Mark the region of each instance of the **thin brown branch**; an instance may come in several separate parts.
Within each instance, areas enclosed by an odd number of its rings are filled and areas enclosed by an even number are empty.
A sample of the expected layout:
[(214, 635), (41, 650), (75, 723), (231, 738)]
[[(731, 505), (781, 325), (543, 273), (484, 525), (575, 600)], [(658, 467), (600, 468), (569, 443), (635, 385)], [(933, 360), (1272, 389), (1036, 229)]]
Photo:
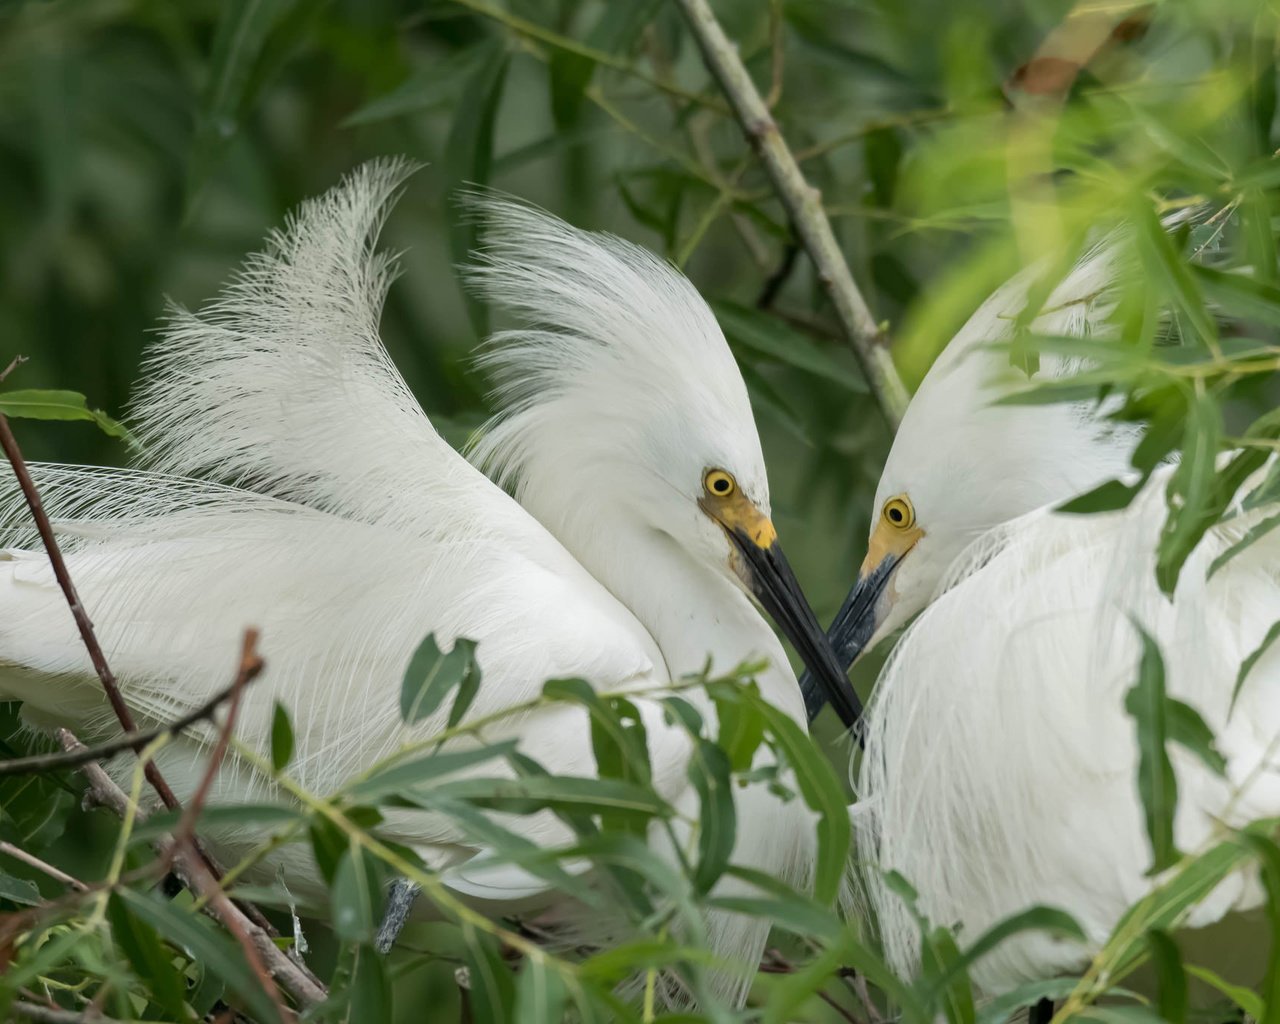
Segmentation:
[(109, 1018), (89, 1008), (84, 1011), (76, 1011), (51, 1008), (20, 1000), (12, 1003), (11, 1010), (16, 1018), (41, 1024), (125, 1024), (115, 1018)]
[(237, 716), (244, 687), (261, 673), (264, 663), (256, 651), (260, 632), (250, 627), (244, 631), (240, 662), (230, 690), (230, 697), (223, 725), (201, 781), (186, 808), (175, 834), (176, 839), (181, 843), (193, 839), (196, 821), (205, 803), (213, 780), (223, 763)]
[[(70, 609), (85, 647), (118, 721), (125, 732), (137, 732), (137, 725), (125, 702), (99, 642), (90, 619), (81, 602), (68, 570), (43, 503), (5, 416), (0, 413), (0, 445), (12, 467), (49, 558), (56, 578)], [(155, 764), (150, 762), (145, 766), (146, 777), (168, 809), (179, 809), (180, 803)], [(142, 750), (141, 746), (134, 746), (135, 751)]]
[[(172, 836), (161, 836), (154, 845), (161, 856), (170, 859), (183, 882), (194, 894), (205, 902), (208, 912), (234, 935), (246, 948), (246, 958), (250, 949), (269, 977), (279, 984), (303, 1008), (317, 1005), (328, 996), (325, 988), (306, 967), (295, 962), (276, 946), (268, 932), (250, 919), (223, 891), (192, 842), (179, 847)], [(89, 762), (81, 767), (96, 801), (122, 817), (129, 811), (130, 799), (96, 762)], [(87, 750), (69, 730), (60, 729), (56, 735), (66, 750)], [(135, 821), (144, 822), (148, 815), (140, 808), (135, 808)]]
[(3, 383), (6, 378), (20, 365), (27, 361), (27, 357), (20, 354), (15, 356), (5, 369), (0, 374), (0, 383)]
[(46, 754), (0, 761), (0, 776), (24, 774), (50, 770), (77, 768), (91, 761), (101, 762), (127, 750), (137, 750), (163, 735), (177, 735), (198, 722), (210, 718), (221, 705), (233, 697), (237, 690), (259, 674), (262, 666), (261, 661), (251, 675), (242, 681), (238, 675), (236, 681), (216, 694), (210, 700), (177, 719), (154, 729), (125, 734), (117, 740), (78, 751)]
[(88, 892), (88, 886), (84, 883), (26, 851), (8, 842), (0, 841), (0, 854), (4, 854), (29, 866), (40, 871), (49, 877), (79, 892)]
[(678, 0), (707, 66), (725, 94), (750, 144), (754, 147), (815, 268), (818, 278), (832, 303), (847, 340), (859, 362), (880, 407), (890, 425), (896, 427), (907, 404), (907, 394), (889, 352), (886, 337), (872, 315), (845, 262), (817, 190), (808, 183), (733, 44), (725, 34), (707, 0)]

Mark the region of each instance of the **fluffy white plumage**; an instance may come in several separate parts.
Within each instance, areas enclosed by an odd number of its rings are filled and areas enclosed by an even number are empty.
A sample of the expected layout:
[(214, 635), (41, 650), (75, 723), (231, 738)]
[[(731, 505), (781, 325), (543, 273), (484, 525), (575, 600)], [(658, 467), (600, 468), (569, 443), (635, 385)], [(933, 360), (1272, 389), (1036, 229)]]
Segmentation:
[[(767, 513), (767, 483), (744, 387), (721, 334), (691, 286), (671, 267), (621, 240), (579, 232), (548, 216), (502, 201), (483, 202), (495, 249), (481, 281), (490, 299), (535, 322), (529, 330), (499, 338), (488, 360), (500, 375), (504, 412), (478, 450), (517, 487), (531, 514), (448, 447), (418, 405), (379, 343), (378, 319), (394, 266), (373, 244), (408, 167), (392, 162), (367, 165), (326, 196), (306, 203), (214, 302), (199, 313), (176, 310), (150, 355), (133, 413), (142, 449), (139, 469), (123, 472), (38, 465), (33, 471), (68, 554), (70, 568), (131, 707), (146, 722), (165, 720), (204, 701), (229, 680), (243, 627), (260, 626), (268, 671), (247, 694), (236, 733), (265, 752), (275, 700), (290, 708), (297, 742), (292, 772), (313, 792), (328, 793), (384, 755), (440, 729), (442, 714), (410, 730), (397, 717), (400, 679), (411, 652), (429, 631), (445, 646), (461, 635), (474, 639), (485, 681), (471, 715), (484, 715), (534, 697), (548, 678), (583, 677), (599, 689), (657, 686), (712, 659), (721, 670), (764, 655), (771, 665), (758, 682), (767, 698), (803, 722), (797, 684), (775, 635), (735, 580), (725, 533), (696, 507), (705, 467), (722, 464)], [(0, 690), (22, 700), (29, 721), (92, 732), (111, 720), (43, 554), (39, 553), (11, 476), (0, 487)], [(812, 834), (810, 813), (752, 786), (738, 791), (739, 829), (735, 859), (795, 883), (810, 870)], [(587, 722), (577, 710), (557, 705), (508, 723), (524, 751), (558, 774), (594, 772)], [(388, 833), (442, 868), (472, 858), (477, 848), (444, 817), (405, 811), (389, 815)], [(656, 788), (688, 814), (697, 811), (685, 777), (687, 738), (644, 701)], [(721, 953), (747, 970), (759, 961), (766, 927), (725, 915), (708, 923)], [(159, 764), (182, 798), (200, 778), (209, 730), (161, 750)], [(228, 802), (270, 798), (269, 785), (233, 758), (219, 774), (213, 799)], [(279, 855), (291, 888), (309, 897), (324, 896), (309, 854), (289, 847)], [(561, 823), (545, 815), (505, 822), (543, 845), (567, 839)], [(463, 886), (502, 905), (505, 885), (527, 890), (528, 876)], [(255, 842), (254, 833), (228, 830), (215, 837), (232, 854)], [(745, 994), (745, 972), (722, 979), (735, 999)]]
[[(1233, 711), (1229, 705), (1241, 664), (1280, 618), (1280, 544), (1274, 533), (1207, 579), (1210, 564), (1270, 508), (1244, 512), (1210, 531), (1191, 554), (1171, 602), (1156, 588), (1154, 552), (1165, 516), (1164, 491), (1172, 466), (1159, 470), (1127, 510), (1103, 515), (1069, 516), (1051, 507), (1108, 477), (1125, 475), (1134, 436), (1112, 431), (1091, 406), (994, 407), (991, 368), (1008, 355), (981, 351), (984, 340), (1002, 340), (1025, 301), (1025, 274), (984, 305), (943, 355), (913, 402), (882, 478), (876, 506), (898, 493), (910, 496), (923, 537), (903, 554), (876, 611), (879, 636), (929, 603), (892, 652), (868, 709), (867, 744), (854, 815), (869, 888), (889, 958), (906, 975), (919, 964), (919, 928), (901, 899), (883, 882), (882, 870), (897, 870), (919, 891), (919, 908), (934, 924), (959, 925), (970, 943), (1005, 916), (1041, 903), (1075, 914), (1090, 940), (1084, 949), (1037, 933), (1014, 937), (980, 962), (973, 977), (990, 994), (1079, 965), (1102, 944), (1129, 905), (1156, 884), (1145, 875), (1152, 858), (1136, 783), (1136, 731), (1123, 699), (1138, 676), (1140, 622), (1163, 649), (1169, 695), (1192, 705), (1215, 732), (1228, 765), (1226, 783), (1179, 747), (1171, 749), (1180, 791), (1175, 837), (1181, 850), (1201, 850), (1220, 827), (1279, 814), (1280, 649), (1273, 648), (1254, 667)], [(1103, 331), (1113, 249), (1093, 251), (1056, 291), (1036, 329), (1054, 335)], [(1255, 905), (1261, 894), (1253, 872), (1227, 878), (1185, 923), (1197, 929)], [(1054, 375), (1070, 369), (1060, 364), (1041, 368)]]

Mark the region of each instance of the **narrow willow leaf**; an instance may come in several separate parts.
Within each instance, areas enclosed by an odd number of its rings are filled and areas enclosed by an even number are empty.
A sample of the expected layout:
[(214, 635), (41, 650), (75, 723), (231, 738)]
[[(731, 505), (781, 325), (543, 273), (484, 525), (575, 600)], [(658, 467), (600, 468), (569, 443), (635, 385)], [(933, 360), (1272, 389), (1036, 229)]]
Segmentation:
[(1208, 968), (1197, 965), (1184, 965), (1184, 969), (1187, 974), (1208, 985), (1227, 997), (1250, 1018), (1255, 1021), (1260, 1020), (1265, 1012), (1261, 997), (1250, 988), (1229, 983), (1218, 974)]
[(0, 898), (24, 906), (36, 906), (43, 901), (39, 890), (35, 884), (28, 880), (15, 877), (0, 870)]
[(795, 775), (802, 796), (809, 807), (819, 814), (817, 833), (818, 847), (813, 886), (815, 897), (822, 903), (834, 902), (843, 880), (851, 839), (851, 828), (845, 792), (827, 760), (804, 731), (782, 712), (757, 697), (755, 702), (765, 719), (770, 735), (784, 754)]
[(1137, 250), (1149, 281), (1163, 291), (1186, 318), (1202, 343), (1218, 338), (1216, 326), (1207, 309), (1191, 270), (1145, 197), (1135, 204), (1134, 219)]
[(442, 798), (467, 801), (474, 806), (513, 813), (533, 813), (544, 808), (591, 814), (639, 815), (645, 818), (670, 816), (673, 810), (652, 790), (616, 779), (548, 775), (513, 779), (501, 778), (469, 778), (443, 782), (434, 787), (435, 794)]
[(1164, 664), (1158, 646), (1148, 633), (1138, 626), (1142, 642), (1142, 651), (1137, 682), (1126, 694), (1125, 707), (1134, 720), (1139, 750), (1138, 789), (1143, 803), (1147, 834), (1152, 848), (1152, 864), (1147, 874), (1153, 874), (1172, 866), (1179, 856), (1174, 843), (1173, 824), (1177, 798), (1176, 779), (1166, 749), (1169, 733)]
[(504, 962), (496, 940), (469, 923), (464, 923), (463, 933), (467, 948), (466, 961), (469, 975), (472, 1016), (475, 1021), (506, 1021), (512, 1019), (515, 999), (515, 984), (511, 971)]
[(696, 738), (687, 773), (701, 803), (698, 824), (698, 857), (694, 877), (695, 888), (701, 893), (709, 892), (728, 865), (736, 840), (736, 812), (733, 798), (730, 761), (724, 751), (708, 740)]
[(853, 366), (847, 366), (812, 340), (769, 314), (728, 301), (718, 301), (711, 305), (731, 345), (768, 357), (773, 361), (795, 368), (815, 377), (836, 383), (849, 393), (865, 394), (869, 391), (865, 380)]
[(367, 850), (352, 841), (338, 861), (330, 894), (331, 916), (335, 932), (341, 939), (362, 944), (371, 944), (381, 916), (383, 902), (382, 875), (377, 862)]
[(1118, 480), (1110, 480), (1066, 502), (1058, 507), (1057, 511), (1070, 514), (1088, 514), (1126, 509), (1141, 488), (1141, 484), (1125, 484)]
[(1276, 1024), (1280, 1019), (1280, 849), (1269, 835), (1245, 831), (1240, 834), (1241, 844), (1258, 860), (1266, 894), (1266, 916), (1270, 931), (1270, 948), (1266, 975), (1257, 988), (1264, 1001), (1265, 1011), (1257, 1024)]
[[(558, 50), (553, 53), (549, 65), (551, 84), (550, 92), (553, 116), (558, 129), (564, 131), (578, 122), (585, 92), (597, 66), (596, 60), (587, 54)], [(652, 18), (662, 0), (633, 0), (627, 3), (608, 4), (585, 38), (586, 47), (594, 51), (612, 54), (621, 51), (634, 41)]]
[(745, 772), (751, 768), (755, 755), (764, 739), (765, 723), (763, 717), (756, 708), (733, 697), (712, 692), (712, 696), (717, 711), (718, 729), (717, 743), (729, 758), (732, 771)]
[(348, 848), (347, 837), (337, 826), (326, 817), (318, 814), (312, 817), (309, 829), (313, 856), (327, 885), (333, 886), (337, 869)]
[(518, 976), (515, 997), (515, 1011), (512, 1019), (520, 1024), (562, 1024), (567, 1006), (567, 990), (558, 972), (550, 966), (548, 957), (526, 958)]
[[(443, 165), (448, 180), (455, 189), (463, 184), (484, 185), (489, 182), (493, 153), (493, 133), (509, 61), (509, 53), (501, 41), (494, 42), (475, 71), (465, 82), (446, 144)], [(477, 246), (477, 226), (470, 216), (456, 210), (452, 214), (450, 235), (454, 265), (460, 269), (467, 264)], [(469, 289), (464, 288), (463, 292), (476, 334), (484, 338), (488, 333), (488, 309), (474, 297)]]
[(1231, 705), (1232, 710), (1245, 683), (1254, 667), (1280, 636), (1280, 621), (1276, 621), (1270, 628), (1259, 645), (1241, 664), (1233, 690)]
[(470, 676), (479, 676), (479, 669), (474, 656), (475, 642), (459, 637), (447, 654), (439, 648), (433, 634), (429, 634), (419, 645), (411, 657), (402, 679), (400, 704), (402, 722), (413, 724), (433, 714), (442, 704), (448, 693), (456, 687), (461, 691), (471, 686)]
[(238, 130), (241, 113), (249, 95), (254, 69), (272, 31), (278, 22), (295, 4), (297, 0), (228, 0), (221, 5), (209, 63), (207, 83), (197, 120), (188, 173), (188, 195), (195, 195)]
[(1157, 978), (1157, 997), (1156, 1004), (1161, 1018), (1169, 1024), (1184, 1024), (1187, 1018), (1188, 1004), (1188, 981), (1178, 946), (1164, 930), (1153, 929), (1146, 934), (1147, 945)]
[(0, 393), (0, 413), (10, 418), (20, 418), (59, 421), (81, 421), (94, 422), (105, 434), (127, 441), (131, 440), (131, 436), (124, 426), (102, 412), (90, 408), (84, 395), (76, 392), (64, 390), (14, 390)]
[(1157, 551), (1156, 579), (1165, 594), (1172, 594), (1182, 567), (1193, 548), (1216, 517), (1211, 510), (1215, 478), (1215, 462), (1222, 430), (1221, 412), (1214, 398), (1207, 394), (1198, 394), (1189, 404), (1181, 460), (1170, 478), (1167, 490), (1168, 514)]
[[(303, 820), (304, 814), (298, 807), (281, 804), (257, 803), (220, 805), (203, 808), (200, 817), (201, 827), (217, 828), (250, 825), (267, 828), (275, 828), (293, 824)], [(163, 811), (153, 815), (135, 828), (130, 837), (131, 844), (151, 841), (177, 827), (182, 817), (182, 811)]]
[(515, 751), (517, 744), (516, 739), (474, 748), (442, 751), (392, 765), (355, 784), (350, 791), (351, 797), (362, 802), (375, 803), (389, 797), (401, 795), (414, 788), (446, 776), (495, 759), (505, 758)]
[(120, 889), (118, 894), (130, 913), (153, 928), (168, 941), (183, 950), (226, 985), (255, 1017), (265, 1022), (279, 1022), (280, 1018), (273, 1003), (246, 962), (241, 948), (205, 918), (178, 906), (161, 897), (145, 896), (128, 889)]
[(1250, 527), (1243, 537), (1234, 543), (1214, 559), (1207, 573), (1207, 578), (1211, 577), (1234, 558), (1280, 526), (1280, 514), (1261, 520)]
[(372, 945), (360, 944), (352, 949), (349, 981), (344, 994), (347, 999), (346, 1012), (341, 1019), (344, 1024), (363, 1024), (367, 1023), (393, 1020), (393, 992), (385, 957), (379, 954)]
[(119, 893), (113, 892), (108, 897), (106, 913), (115, 944), (129, 961), (136, 975), (146, 984), (149, 997), (173, 1019), (183, 1021), (191, 1020), (192, 1016), (186, 1005), (186, 982), (172, 962), (173, 957), (163, 946), (154, 928), (131, 913)]
[(975, 1024), (976, 1008), (972, 986), (966, 972), (954, 968), (962, 957), (952, 934), (947, 928), (926, 929), (922, 937), (920, 984), (930, 990), (933, 997), (940, 1000), (944, 1017), (951, 1024)]
[(271, 732), (270, 749), (272, 766), (276, 772), (280, 772), (291, 760), (294, 750), (294, 736), (288, 711), (277, 701), (274, 707)]
[(480, 64), (491, 55), (491, 46), (481, 42), (441, 59), (435, 59), (417, 69), (404, 81), (389, 92), (367, 103), (348, 116), (342, 123), (342, 127), (356, 127), (414, 114), (424, 113), (456, 102), (462, 86)]
[(1045, 999), (1056, 1001), (1067, 997), (1076, 987), (1079, 979), (1064, 977), (1031, 982), (1021, 985), (991, 1000), (980, 1008), (977, 1019), (978, 1024), (1004, 1024), (1014, 1018), (1017, 1010), (1034, 1005)]
[(1214, 773), (1224, 777), (1226, 772), (1226, 761), (1217, 749), (1213, 733), (1198, 712), (1188, 704), (1172, 698), (1166, 698), (1168, 737), (1170, 741), (1178, 743), (1194, 754)]

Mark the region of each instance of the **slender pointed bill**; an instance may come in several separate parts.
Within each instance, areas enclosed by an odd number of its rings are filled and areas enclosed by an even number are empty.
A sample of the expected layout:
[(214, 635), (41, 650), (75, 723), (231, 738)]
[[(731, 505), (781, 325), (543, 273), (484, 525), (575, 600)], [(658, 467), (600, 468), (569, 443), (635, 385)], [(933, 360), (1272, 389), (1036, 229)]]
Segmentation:
[(704, 501), (700, 505), (726, 532), (740, 558), (734, 566), (746, 585), (794, 646), (822, 691), (821, 695), (811, 692), (805, 692), (806, 707), (813, 711), (824, 699), (830, 702), (846, 726), (852, 728), (861, 716), (862, 706), (815, 617), (785, 556), (772, 523), (752, 502), (742, 499), (728, 508)]
[(872, 640), (886, 610), (886, 605), (881, 599), (896, 567), (924, 534), (919, 527), (896, 528), (882, 520), (873, 531), (868, 544), (868, 553), (861, 566), (858, 580), (844, 601), (828, 633), (829, 640), (837, 655), (839, 663), (846, 671)]

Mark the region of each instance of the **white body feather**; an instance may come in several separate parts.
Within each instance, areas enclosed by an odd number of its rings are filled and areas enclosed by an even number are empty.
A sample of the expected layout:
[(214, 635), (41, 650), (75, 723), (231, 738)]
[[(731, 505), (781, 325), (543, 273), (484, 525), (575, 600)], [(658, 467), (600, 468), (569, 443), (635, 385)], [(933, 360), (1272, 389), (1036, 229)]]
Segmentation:
[[(199, 314), (177, 311), (150, 357), (134, 412), (144, 455), (136, 472), (36, 466), (34, 472), (68, 555), (69, 567), (131, 707), (144, 723), (160, 722), (199, 704), (230, 681), (242, 628), (257, 625), (268, 670), (246, 695), (236, 735), (265, 753), (274, 701), (290, 709), (297, 742), (291, 771), (311, 791), (326, 794), (408, 741), (432, 736), (444, 715), (406, 729), (397, 715), (400, 679), (413, 649), (429, 631), (446, 647), (459, 635), (476, 640), (484, 681), (471, 715), (484, 715), (534, 698), (547, 678), (582, 677), (601, 690), (657, 686), (712, 659), (721, 670), (764, 655), (772, 664), (759, 680), (766, 697), (803, 722), (797, 682), (771, 629), (728, 576), (632, 514), (626, 484), (649, 479), (608, 427), (674, 380), (665, 398), (712, 418), (725, 461), (737, 458), (743, 486), (768, 495), (745, 389), (711, 315), (681, 275), (642, 251), (515, 206), (490, 203), (503, 261), (486, 282), (491, 297), (537, 315), (541, 329), (497, 350), (506, 382), (538, 381), (539, 394), (516, 391), (497, 433), (534, 516), (449, 448), (432, 426), (380, 346), (377, 322), (393, 268), (372, 246), (406, 168), (368, 165), (327, 196), (309, 203), (213, 304)], [(10, 476), (0, 491), (0, 693), (24, 700), (27, 719), (40, 725), (68, 724), (86, 735), (116, 731), (67, 611)], [(740, 816), (735, 860), (797, 883), (810, 870), (812, 834), (810, 813), (755, 786), (735, 791)], [(590, 774), (595, 770), (586, 719), (578, 710), (557, 705), (512, 719), (504, 729), (553, 773)], [(387, 831), (442, 869), (478, 851), (447, 819), (424, 813), (396, 812)], [(644, 703), (656, 788), (689, 814), (697, 810), (685, 776), (687, 737)], [(762, 951), (766, 927), (727, 915), (710, 923), (719, 951), (743, 969), (722, 981), (737, 999)], [(181, 798), (190, 794), (202, 772), (210, 726), (161, 750), (158, 762)], [(233, 757), (219, 774), (212, 799), (227, 802), (270, 798), (269, 785)], [(625, 424), (648, 459), (691, 437), (678, 417), (669, 443), (636, 413)], [(323, 896), (309, 853), (294, 847), (280, 854), (291, 889)], [(483, 879), (459, 885), (502, 909), (506, 890), (527, 896), (529, 877)], [(544, 845), (567, 839), (556, 819), (543, 815), (506, 822)], [(233, 855), (258, 840), (254, 832), (227, 830), (216, 837)], [(719, 529), (690, 521), (692, 535), (710, 545)], [(515, 451), (516, 437), (566, 444)], [(596, 392), (596, 405), (571, 400)]]
[[(969, 942), (1005, 917), (1039, 903), (1062, 908), (1075, 915), (1090, 940), (1085, 949), (1035, 933), (1014, 937), (980, 962), (974, 978), (990, 993), (1076, 967), (1101, 946), (1128, 906), (1158, 883), (1145, 875), (1152, 861), (1137, 784), (1136, 729), (1123, 701), (1138, 677), (1139, 622), (1161, 646), (1169, 695), (1193, 706), (1215, 733), (1228, 766), (1226, 782), (1181, 747), (1170, 746), (1180, 794), (1174, 836), (1180, 849), (1196, 852), (1221, 836), (1220, 827), (1280, 814), (1280, 647), (1274, 647), (1255, 664), (1232, 711), (1230, 705), (1240, 666), (1280, 618), (1280, 542), (1273, 533), (1206, 579), (1206, 570), (1262, 513), (1249, 513), (1209, 532), (1188, 561), (1171, 602), (1156, 586), (1154, 550), (1165, 514), (1166, 469), (1122, 512), (1082, 517), (1036, 511), (985, 536), (955, 565), (949, 585), (908, 630), (879, 679), (869, 715), (868, 754), (860, 774), (858, 825), (862, 847), (882, 868), (899, 871), (920, 893), (919, 908), (936, 924), (958, 924)], [(918, 962), (918, 928), (904, 904), (871, 871), (869, 879), (886, 947), (897, 969), (910, 973)], [(1196, 928), (1257, 904), (1262, 895), (1253, 871), (1229, 876), (1186, 922)]]
[[(919, 893), (919, 909), (936, 925), (959, 925), (968, 943), (1005, 917), (1040, 903), (1061, 907), (1077, 917), (1090, 939), (1085, 949), (1033, 933), (1013, 938), (979, 963), (973, 977), (990, 993), (1074, 967), (1103, 941), (1131, 903), (1150, 889), (1151, 854), (1136, 783), (1136, 732), (1123, 700), (1137, 678), (1140, 622), (1163, 650), (1169, 695), (1193, 705), (1217, 734), (1233, 787), (1177, 747), (1173, 751), (1180, 796), (1176, 828), (1180, 849), (1200, 849), (1220, 821), (1236, 824), (1280, 812), (1280, 781), (1273, 762), (1280, 736), (1280, 646), (1258, 661), (1233, 713), (1228, 713), (1239, 667), (1280, 617), (1280, 541), (1274, 533), (1206, 579), (1207, 569), (1259, 513), (1239, 517), (1208, 532), (1187, 562), (1172, 602), (1158, 592), (1153, 569), (1170, 467), (1160, 468), (1126, 511), (1071, 517), (1051, 509), (1108, 479), (1128, 477), (1137, 430), (1105, 421), (1106, 408), (1086, 402), (1027, 407), (993, 404), (1006, 389), (1029, 386), (994, 344), (1008, 341), (1039, 268), (1018, 275), (986, 301), (937, 361), (910, 406), (879, 485), (876, 510), (892, 495), (908, 495), (923, 533), (890, 578), (886, 599), (895, 601), (876, 632), (881, 637), (925, 608), (895, 648), (868, 706), (868, 735), (854, 815), (868, 885), (889, 956), (898, 970), (910, 975), (919, 964), (919, 928), (903, 901), (884, 883), (882, 870), (899, 871)], [(1107, 336), (1121, 258), (1120, 235), (1092, 248), (1051, 294), (1032, 329), (1047, 336)], [(1253, 876), (1240, 873), (1223, 883), (1187, 924), (1196, 928), (1254, 904), (1259, 892)], [(1080, 363), (1053, 357), (1041, 361), (1041, 377), (1069, 376)]]

